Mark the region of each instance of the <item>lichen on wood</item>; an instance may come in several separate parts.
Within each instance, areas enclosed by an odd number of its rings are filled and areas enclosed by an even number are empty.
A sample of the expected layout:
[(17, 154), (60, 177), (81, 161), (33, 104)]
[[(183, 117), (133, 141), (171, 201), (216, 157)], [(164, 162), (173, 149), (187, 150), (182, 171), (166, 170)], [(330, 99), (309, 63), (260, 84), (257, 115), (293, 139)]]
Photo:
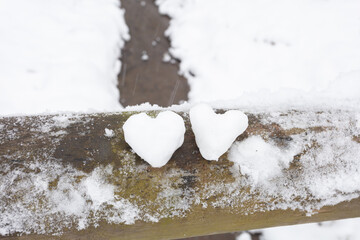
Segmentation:
[[(162, 169), (153, 168), (138, 157), (124, 141), (122, 125), (134, 112), (87, 114), (80, 115), (72, 114), (56, 116), (51, 115), (39, 116), (7, 117), (0, 118), (0, 151), (1, 179), (0, 210), (4, 216), (0, 222), (0, 233), (11, 236), (27, 234), (21, 238), (35, 238), (58, 234), (65, 239), (70, 239), (74, 236), (81, 238), (117, 238), (126, 239), (173, 238), (315, 221), (360, 216), (359, 191), (339, 192), (337, 196), (329, 195), (320, 196), (311, 191), (311, 183), (308, 178), (313, 170), (340, 172), (348, 167), (336, 161), (317, 168), (307, 169), (305, 163), (314, 160), (328, 147), (333, 158), (350, 158), (345, 153), (360, 148), (358, 138), (360, 131), (354, 123), (356, 113), (349, 111), (291, 111), (281, 112), (248, 112), (249, 126), (245, 133), (239, 136), (237, 141), (243, 141), (252, 136), (261, 136), (264, 140), (285, 151), (295, 148), (291, 165), (277, 178), (268, 181), (279, 189), (273, 191), (271, 187), (254, 185), (238, 166), (229, 160), (226, 152), (218, 162), (204, 160), (198, 150), (186, 111), (178, 113), (184, 118), (186, 129), (184, 144), (174, 154), (171, 160)], [(104, 128), (112, 129), (116, 136), (110, 139), (104, 135)], [(80, 202), (79, 210), (65, 207), (58, 198), (69, 205)], [(103, 191), (103, 196), (98, 196), (88, 187), (97, 187)], [(157, 112), (153, 111), (149, 114), (155, 117)], [(293, 192), (287, 196), (287, 188)], [(336, 137), (344, 141), (335, 141)]]

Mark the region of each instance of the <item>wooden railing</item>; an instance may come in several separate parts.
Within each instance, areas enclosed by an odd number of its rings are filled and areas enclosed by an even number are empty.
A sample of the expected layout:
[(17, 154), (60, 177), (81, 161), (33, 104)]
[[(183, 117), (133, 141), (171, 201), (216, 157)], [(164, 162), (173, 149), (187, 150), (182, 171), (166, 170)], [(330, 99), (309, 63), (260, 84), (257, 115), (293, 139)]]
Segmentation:
[[(106, 183), (114, 186), (114, 193), (118, 199), (123, 199), (138, 207), (140, 212), (134, 222), (129, 224), (108, 222), (106, 216), (102, 216), (96, 228), (91, 225), (83, 230), (77, 230), (75, 225), (64, 229), (59, 236), (50, 235), (53, 239), (170, 239), (269, 227), (356, 217), (360, 217), (360, 199), (356, 192), (348, 193), (338, 192), (339, 200), (326, 203), (326, 199), (316, 199), (311, 196), (295, 197), (293, 200), (297, 205), (282, 199), (278, 195), (263, 197), (261, 192), (249, 184), (246, 175), (234, 174), (234, 163), (228, 160), (225, 153), (218, 162), (204, 160), (199, 153), (189, 121), (187, 112), (178, 112), (185, 120), (186, 131), (184, 144), (174, 154), (171, 160), (163, 168), (153, 168), (138, 157), (124, 141), (122, 127), (127, 118), (136, 112), (122, 112), (116, 113), (78, 114), (8, 117), (0, 118), (0, 161), (1, 173), (4, 177), (12, 171), (33, 172), (37, 170), (30, 169), (28, 163), (35, 162), (41, 164), (54, 162), (84, 174), (78, 181), (90, 175), (93, 171), (111, 166), (104, 177)], [(296, 139), (298, 144), (303, 145), (300, 152), (294, 156), (289, 168), (284, 170), (300, 174), (302, 168), (301, 159), (311, 149), (315, 155), (323, 143), (316, 143), (316, 136), (331, 131), (347, 138), (360, 148), (360, 139), (358, 133), (357, 113), (349, 111), (310, 111), (292, 110), (282, 112), (248, 111), (249, 127), (237, 140), (241, 141), (251, 136), (259, 135), (266, 141), (270, 141), (284, 149)], [(24, 192), (13, 193), (10, 186), (6, 186), (9, 198), (1, 198), (0, 212), (12, 204), (21, 203)], [(28, 234), (22, 234), (21, 239), (50, 239), (49, 233), (39, 233), (30, 229)], [(307, 141), (298, 141), (307, 134), (313, 136), (311, 147)], [(48, 184), (49, 191), (57, 188), (59, 184), (56, 179)], [(105, 136), (105, 128), (114, 130), (114, 137)], [(7, 237), (16, 238), (21, 232), (13, 232)], [(300, 206), (293, 209), (283, 209), (285, 206)], [(150, 111), (149, 115), (156, 115), (158, 111)]]

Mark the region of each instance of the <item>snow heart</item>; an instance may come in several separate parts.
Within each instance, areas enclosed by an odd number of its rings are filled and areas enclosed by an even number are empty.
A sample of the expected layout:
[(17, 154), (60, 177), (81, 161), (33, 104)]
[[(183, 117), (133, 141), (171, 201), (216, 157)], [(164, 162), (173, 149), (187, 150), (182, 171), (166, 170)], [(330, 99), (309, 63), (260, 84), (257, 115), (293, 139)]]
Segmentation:
[(228, 111), (224, 114), (216, 114), (211, 107), (205, 104), (200, 104), (190, 109), (190, 119), (196, 142), (202, 156), (208, 160), (218, 160), (218, 158), (228, 150), (237, 137), (245, 131), (248, 126), (248, 118), (243, 112), (236, 110), (232, 110)]
[(125, 123), (123, 126), (125, 140), (138, 155), (153, 167), (162, 167), (168, 162), (173, 154), (183, 143), (184, 139), (185, 127), (183, 119), (176, 113), (170, 111), (166, 111), (158, 114), (156, 118), (149, 117), (146, 113), (142, 113), (131, 116)]

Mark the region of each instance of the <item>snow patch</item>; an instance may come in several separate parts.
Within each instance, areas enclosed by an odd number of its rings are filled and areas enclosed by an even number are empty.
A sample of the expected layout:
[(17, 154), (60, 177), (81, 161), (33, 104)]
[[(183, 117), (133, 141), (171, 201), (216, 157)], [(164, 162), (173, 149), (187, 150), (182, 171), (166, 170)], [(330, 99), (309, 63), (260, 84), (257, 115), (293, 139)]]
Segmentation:
[(171, 58), (170, 54), (166, 52), (167, 53), (164, 53), (162, 61), (165, 62), (170, 62)]
[(239, 234), (236, 238), (236, 240), (250, 240), (252, 239), (251, 235), (247, 232), (241, 232), (240, 235)]
[(349, 106), (349, 98), (356, 101), (353, 105), (358, 107), (360, 100), (359, 73), (360, 53), (359, 15), (360, 9), (360, 1), (352, 0), (346, 2), (337, 0), (321, 1), (297, 0), (290, 2), (286, 0), (259, 1), (243, 0), (245, 1), (231, 0), (224, 2), (220, 0), (157, 0), (160, 12), (171, 17), (170, 25), (166, 32), (171, 40), (170, 54), (180, 60), (180, 71), (189, 81), (190, 86), (189, 101), (194, 102), (225, 100), (235, 100), (245, 106), (272, 105), (276, 104), (289, 106), (295, 104), (302, 106), (315, 104), (331, 106), (341, 99), (343, 106)]
[(196, 142), (203, 157), (208, 160), (213, 160), (217, 161), (219, 157), (227, 151), (238, 136), (244, 132), (248, 126), (248, 118), (244, 113), (238, 110), (230, 110), (223, 114), (216, 114), (210, 106), (206, 104), (198, 104), (190, 109), (189, 113), (192, 129), (195, 135)]
[(153, 167), (162, 167), (168, 162), (175, 151), (177, 149), (183, 144), (185, 131), (185, 127), (183, 119), (176, 113), (170, 111), (166, 111), (158, 114), (157, 118), (152, 118), (145, 113), (133, 115), (127, 120), (123, 126), (125, 140), (139, 156), (149, 163)]
[(23, 234), (35, 233), (42, 234), (61, 234), (64, 230), (73, 226), (80, 230), (92, 225), (96, 227), (100, 221), (105, 220), (110, 223), (117, 223), (132, 224), (138, 219), (140, 210), (136, 206), (127, 200), (120, 197), (116, 197), (114, 192), (115, 186), (107, 183), (106, 180), (112, 170), (111, 167), (101, 168), (97, 168), (90, 174), (79, 171), (69, 166), (65, 167), (57, 163), (53, 158), (49, 163), (41, 162), (25, 163), (22, 168), (11, 170), (5, 166), (3, 173), (0, 177), (0, 210), (2, 214), (0, 220), (0, 234), (3, 236), (19, 232)]
[(357, 114), (356, 126), (359, 132), (360, 132), (360, 114)]
[(112, 0), (86, 0), (66, 0), (58, 1), (36, 0), (32, 1), (22, 0), (2, 0), (0, 11), (0, 42), (0, 63), (1, 67), (0, 76), (0, 114), (28, 114), (64, 111), (113, 111), (120, 110), (119, 93), (117, 86), (117, 75), (120, 70), (121, 64), (119, 60), (120, 52), (125, 40), (129, 39), (128, 29), (124, 19), (124, 11), (119, 6), (120, 1)]
[(55, 116), (51, 119), (53, 120), (55, 125), (59, 127), (65, 128), (69, 126), (72, 122), (73, 121), (70, 121), (69, 117), (65, 115), (58, 115), (60, 116)]
[(101, 177), (101, 172), (100, 173), (99, 170), (93, 172), (91, 176), (85, 179), (82, 184), (83, 184), (86, 190), (87, 195), (89, 196), (93, 204), (93, 207), (97, 209), (101, 206), (101, 204), (114, 201), (114, 186), (109, 184), (106, 184), (102, 178)]
[[(288, 240), (290, 236), (291, 240), (301, 240), (305, 239), (312, 240), (320, 239), (333, 240), (360, 240), (360, 233), (358, 229), (360, 224), (360, 218), (350, 219), (317, 223), (295, 225), (291, 226), (276, 227), (264, 229), (261, 230), (264, 235), (260, 239), (269, 240)], [(256, 232), (260, 232), (257, 229)]]
[(252, 136), (241, 142), (236, 142), (231, 148), (228, 155), (229, 160), (235, 162), (238, 167), (243, 175), (249, 176), (255, 184), (265, 184), (268, 180), (277, 176), (281, 175), (283, 168), (288, 168), (289, 164), (292, 160), (295, 152), (290, 152), (280, 148), (272, 144), (266, 142), (259, 136)]
[[(289, 139), (276, 142), (270, 138), (265, 142), (258, 137), (250, 137), (242, 142), (236, 143), (230, 152), (229, 157), (235, 162), (232, 173), (240, 180), (243, 173), (250, 177), (244, 182), (239, 182), (239, 186), (248, 185), (253, 193), (258, 193), (260, 198), (265, 202), (269, 199), (276, 199), (275, 203), (267, 206), (267, 209), (300, 209), (311, 215), (323, 206), (332, 205), (359, 197), (360, 167), (359, 159), (360, 153), (360, 144), (354, 140), (353, 135), (355, 126), (347, 124), (353, 121), (357, 112), (320, 112), (306, 112), (297, 112), (288, 116), (280, 116), (283, 121), (278, 123), (285, 129), (290, 129), (299, 126), (299, 121), (308, 124), (302, 128), (307, 130), (302, 133), (293, 135)], [(266, 119), (269, 124), (275, 119), (279, 119), (278, 113), (272, 111)], [(317, 133), (316, 126), (324, 126), (324, 129)], [(287, 167), (289, 162), (297, 166), (293, 168)], [(262, 164), (270, 168), (269, 173)], [(256, 153), (257, 146), (262, 147)], [(334, 129), (326, 126), (337, 126)], [(268, 161), (273, 163), (268, 165)]]
[(51, 132), (50, 135), (53, 136), (58, 136), (67, 134), (67, 131), (61, 130), (56, 132)]
[(115, 136), (115, 132), (111, 129), (105, 128), (105, 134), (104, 135), (109, 138), (113, 138)]

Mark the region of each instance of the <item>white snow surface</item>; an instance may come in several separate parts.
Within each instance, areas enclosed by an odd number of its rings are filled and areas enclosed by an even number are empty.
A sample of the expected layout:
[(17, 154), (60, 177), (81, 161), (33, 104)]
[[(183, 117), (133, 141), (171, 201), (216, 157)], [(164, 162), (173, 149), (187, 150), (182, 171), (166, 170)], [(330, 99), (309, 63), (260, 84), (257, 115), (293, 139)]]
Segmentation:
[[(133, 224), (138, 217), (139, 209), (125, 199), (116, 199), (114, 193), (114, 186), (107, 183), (105, 177), (113, 171), (110, 166), (104, 169), (97, 168), (91, 174), (87, 174), (70, 167), (64, 167), (53, 160), (49, 164), (40, 163), (36, 163), (25, 164), (31, 172), (23, 172), (20, 168), (14, 171), (10, 171), (6, 174), (0, 176), (1, 183), (0, 188), (0, 208), (2, 212), (0, 220), (0, 236), (10, 234), (16, 232), (27, 233), (60, 234), (66, 228), (74, 227), (80, 230), (86, 228), (91, 225), (97, 226), (99, 221), (105, 217), (108, 222), (117, 224), (121, 223), (128, 224)], [(56, 187), (49, 186), (49, 182), (57, 181)], [(11, 205), (5, 203), (9, 198), (13, 198)], [(22, 198), (19, 199), (14, 196), (21, 193)], [(5, 166), (5, 171), (8, 171)]]
[[(233, 170), (235, 176), (240, 173), (248, 177), (249, 183), (253, 189), (269, 196), (277, 196), (286, 201), (279, 203), (277, 207), (282, 205), (295, 209), (303, 209), (311, 214), (315, 212), (313, 207), (318, 208), (327, 205), (332, 205), (358, 197), (357, 191), (360, 187), (360, 164), (358, 160), (360, 153), (360, 144), (353, 140), (352, 134), (358, 136), (360, 132), (352, 123), (356, 113), (335, 111), (330, 115), (326, 113), (307, 112), (292, 114), (291, 117), (272, 112), (264, 123), (269, 124), (276, 120), (280, 127), (286, 130), (302, 127), (301, 123), (306, 124), (308, 128), (319, 126), (327, 127), (336, 126), (336, 128), (322, 132), (317, 132), (313, 130), (308, 130), (300, 134), (293, 135), (288, 139), (284, 139), (280, 142), (275, 138), (261, 136), (265, 141), (257, 137), (250, 137), (246, 140), (235, 143), (229, 154), (229, 158), (236, 163)], [(314, 201), (312, 207), (301, 204), (295, 204), (295, 195), (302, 199), (305, 196), (312, 196), (300, 201)], [(288, 167), (290, 162), (294, 164), (300, 164), (296, 169)], [(298, 163), (295, 157), (297, 154), (300, 158)], [(272, 171), (265, 168), (265, 163)]]
[(114, 130), (106, 128), (105, 129), (105, 134), (104, 135), (109, 138), (111, 138), (115, 136), (115, 134)]
[(250, 177), (254, 184), (259, 184), (257, 183), (265, 184), (269, 180), (277, 176), (281, 175), (281, 170), (289, 167), (289, 163), (293, 160), (293, 157), (296, 153), (296, 151), (290, 151), (285, 149), (281, 149), (275, 146), (270, 143), (265, 142), (260, 136), (252, 136), (242, 141), (236, 142), (231, 148), (228, 155), (229, 160), (235, 162), (240, 168), (241, 173)]
[(125, 140), (140, 157), (146, 161), (153, 167), (162, 167), (168, 162), (175, 151), (177, 149), (183, 144), (185, 131), (184, 121), (181, 116), (171, 111), (165, 111), (158, 114), (157, 118), (153, 118), (144, 113), (136, 114), (131, 116), (125, 123), (123, 126)]
[(360, 227), (360, 218), (356, 218), (354, 219), (350, 219), (317, 223), (305, 224), (290, 226), (277, 227), (265, 229), (260, 230), (263, 232), (262, 240), (286, 240), (290, 239), (295, 240), (305, 240), (303, 239), (312, 240), (360, 240), (359, 225)]
[(251, 240), (252, 239), (250, 234), (246, 232), (242, 232), (241, 234), (236, 237), (236, 240)]
[(191, 102), (226, 100), (235, 100), (246, 106), (279, 104), (280, 105), (332, 105), (339, 102), (348, 106), (350, 98), (355, 106), (360, 102), (360, 0), (296, 0), (292, 1), (282, 0), (241, 0), (229, 0), (225, 2), (220, 0), (156, 0), (161, 12), (171, 17), (170, 25), (166, 33), (171, 39), (171, 55), (181, 60), (180, 72), (188, 78), (191, 90), (189, 96)]
[(205, 159), (217, 161), (221, 155), (227, 151), (238, 136), (244, 132), (248, 126), (248, 118), (244, 113), (238, 110), (230, 110), (223, 114), (216, 114), (210, 105), (205, 104), (198, 104), (190, 109), (189, 113), (192, 129), (194, 133), (197, 146), (198, 146), (201, 154)]
[(120, 50), (124, 44), (124, 40), (129, 39), (128, 29), (123, 18), (124, 11), (120, 8), (118, 0), (31, 0), (0, 0), (0, 108), (0, 115), (17, 114), (30, 114), (47, 112), (70, 111), (112, 111), (121, 109), (119, 102), (119, 92), (117, 88), (117, 75), (120, 70)]
[[(280, 146), (272, 139), (265, 140), (259, 136), (251, 136), (243, 141), (236, 142), (232, 147), (228, 155), (229, 159), (235, 162), (233, 172), (235, 176), (239, 173), (246, 176), (253, 190), (272, 197), (281, 196), (286, 200), (286, 205), (301, 209), (302, 205), (294, 205), (290, 202), (295, 203), (293, 196), (301, 197), (307, 195), (322, 202), (318, 207), (326, 205), (332, 205), (358, 197), (355, 193), (360, 187), (358, 183), (360, 179), (359, 171), (360, 167), (358, 159), (360, 152), (359, 144), (335, 129), (324, 133), (316, 134), (310, 132), (294, 136), (288, 144)], [(316, 224), (273, 228), (263, 230), (263, 240), (300, 239), (360, 239), (359, 224), (359, 218), (325, 223), (320, 225)], [(356, 120), (353, 127), (349, 126), (346, 114), (338, 113), (336, 117), (332, 120), (314, 116), (314, 114), (305, 114), (293, 115), (290, 120), (280, 114), (275, 113), (265, 122), (270, 123), (276, 120), (280, 120), (279, 125), (285, 129), (293, 129), (297, 126), (301, 127), (301, 122), (315, 126), (327, 126), (331, 122), (337, 126), (358, 135), (360, 131), (356, 126)], [(289, 162), (296, 163), (293, 156), (303, 151), (300, 162), (301, 169), (294, 172), (289, 169)], [(319, 143), (319, 150), (312, 150), (314, 142)], [(297, 146), (297, 142), (308, 142), (305, 146), (301, 145)], [(306, 208), (310, 215), (317, 212)], [(357, 110), (354, 114), (356, 119)]]

